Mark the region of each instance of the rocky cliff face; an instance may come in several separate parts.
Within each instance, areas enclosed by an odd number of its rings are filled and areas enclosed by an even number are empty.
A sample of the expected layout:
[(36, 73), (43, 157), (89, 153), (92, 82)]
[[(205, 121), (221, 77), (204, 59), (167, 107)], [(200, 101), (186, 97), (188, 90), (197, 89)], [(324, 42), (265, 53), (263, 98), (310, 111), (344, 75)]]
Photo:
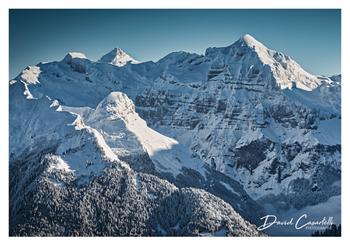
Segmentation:
[[(267, 200), (276, 195), (288, 200), (286, 205), (300, 207), (315, 204), (339, 193), (340, 189), (330, 186), (333, 182), (340, 179), (340, 84), (327, 78), (313, 76), (302, 70), (298, 64), (289, 57), (268, 49), (250, 37), (244, 37), (231, 46), (223, 48), (209, 48), (206, 53), (210, 66), (206, 81), (196, 85), (165, 79), (154, 84), (153, 88), (147, 89), (135, 99), (136, 107), (141, 115), (157, 129), (177, 139), (190, 147), (194, 154), (204, 161), (207, 165), (239, 181), (253, 198)], [(302, 185), (304, 190), (302, 198), (292, 199), (296, 193), (295, 186)], [(322, 175), (332, 175), (330, 179), (322, 179)], [(161, 88), (171, 88), (166, 91)], [(277, 203), (274, 198), (272, 203)]]

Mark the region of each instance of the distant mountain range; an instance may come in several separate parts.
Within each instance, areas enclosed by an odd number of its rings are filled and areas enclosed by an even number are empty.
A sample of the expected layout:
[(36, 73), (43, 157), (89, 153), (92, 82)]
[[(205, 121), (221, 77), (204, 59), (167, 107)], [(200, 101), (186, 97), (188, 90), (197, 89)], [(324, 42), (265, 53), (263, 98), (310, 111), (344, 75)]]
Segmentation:
[[(114, 49), (96, 62), (89, 60), (83, 53), (71, 52), (61, 60), (27, 67), (9, 83), (10, 177), (10, 235), (33, 236), (93, 236), (151, 235), (236, 236), (289, 235), (312, 234), (306, 230), (288, 232), (276, 230), (261, 232), (256, 229), (267, 212), (282, 215), (307, 211), (311, 217), (318, 215), (323, 205), (335, 200), (340, 202), (341, 156), (341, 76), (318, 76), (308, 73), (290, 57), (266, 47), (249, 35), (245, 35), (230, 46), (218, 48), (208, 48), (204, 55), (181, 52), (173, 52), (156, 62), (139, 62), (119, 48)], [(332, 216), (340, 224), (340, 205), (328, 210), (325, 205), (324, 216)]]

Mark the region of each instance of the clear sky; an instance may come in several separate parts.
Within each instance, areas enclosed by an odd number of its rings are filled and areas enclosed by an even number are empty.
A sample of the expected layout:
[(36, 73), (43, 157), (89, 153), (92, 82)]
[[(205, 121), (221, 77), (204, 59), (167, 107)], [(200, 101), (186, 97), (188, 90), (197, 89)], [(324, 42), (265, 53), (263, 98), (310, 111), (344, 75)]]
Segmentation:
[(340, 73), (341, 39), (341, 10), (257, 10), (233, 9), (231, 10), (10, 10), (10, 78), (14, 77), (24, 68), (29, 65), (34, 65), (41, 61), (48, 61), (61, 60), (68, 51), (79, 51), (85, 53), (89, 59), (96, 60), (115, 47), (119, 47), (140, 61), (158, 60), (170, 52), (182, 50), (202, 54), (207, 47), (217, 47), (230, 45), (240, 37), (247, 33), (253, 36), (268, 47), (282, 52), (292, 57), (308, 71), (315, 74), (331, 75)]

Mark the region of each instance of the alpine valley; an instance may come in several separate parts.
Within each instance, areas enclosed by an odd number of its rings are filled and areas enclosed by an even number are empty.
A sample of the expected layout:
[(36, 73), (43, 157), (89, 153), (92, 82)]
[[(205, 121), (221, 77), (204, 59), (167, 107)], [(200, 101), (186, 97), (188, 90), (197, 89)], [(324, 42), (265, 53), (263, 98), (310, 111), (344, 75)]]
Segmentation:
[(309, 219), (332, 216), (336, 223), (340, 224), (341, 164), (341, 76), (319, 76), (308, 73), (291, 57), (270, 49), (247, 34), (228, 47), (208, 48), (203, 55), (181, 52), (173, 52), (156, 62), (139, 62), (117, 47), (97, 61), (90, 60), (83, 53), (71, 52), (61, 60), (29, 66), (9, 83), (9, 162), (10, 235), (15, 236), (252, 236), (280, 235), (311, 235), (311, 230), (284, 230), (277, 228), (265, 231), (257, 230), (266, 214), (274, 214), (281, 218), (307, 213)]

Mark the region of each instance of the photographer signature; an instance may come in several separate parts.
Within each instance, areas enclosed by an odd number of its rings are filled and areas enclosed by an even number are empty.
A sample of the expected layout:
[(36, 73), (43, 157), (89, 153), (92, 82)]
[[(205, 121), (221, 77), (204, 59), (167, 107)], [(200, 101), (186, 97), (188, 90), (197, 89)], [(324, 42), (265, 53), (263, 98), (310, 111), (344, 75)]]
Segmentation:
[(297, 230), (303, 229), (303, 228), (307, 229), (310, 228), (315, 229), (315, 227), (323, 228), (331, 225), (335, 223), (334, 222), (333, 217), (327, 217), (329, 218), (323, 217), (322, 219), (318, 220), (309, 220), (307, 214), (304, 214), (300, 216), (300, 217), (296, 219), (292, 218), (285, 220), (279, 220), (277, 216), (275, 215), (266, 215), (259, 219), (263, 220), (263, 224), (256, 228), (260, 231), (266, 230), (267, 229), (274, 225), (281, 226), (292, 226)]

